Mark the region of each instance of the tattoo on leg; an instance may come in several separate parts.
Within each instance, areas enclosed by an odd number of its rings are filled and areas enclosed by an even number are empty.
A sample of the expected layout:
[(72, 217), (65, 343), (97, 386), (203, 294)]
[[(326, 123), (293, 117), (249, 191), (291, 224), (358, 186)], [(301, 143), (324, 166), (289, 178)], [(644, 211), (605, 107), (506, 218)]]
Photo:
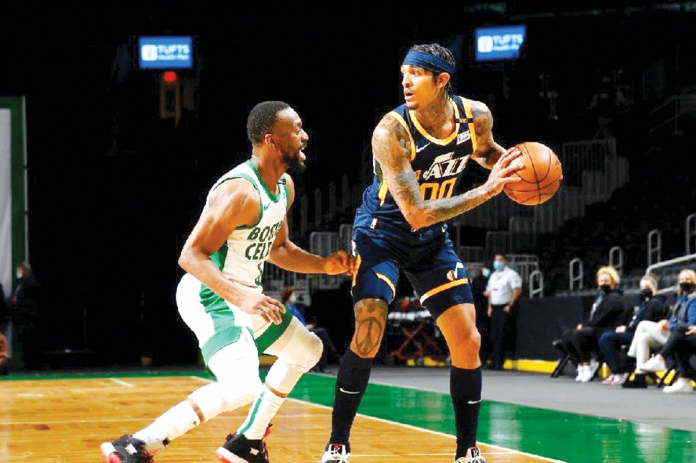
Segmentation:
[(353, 340), (353, 349), (355, 353), (362, 357), (374, 356), (377, 352), (373, 352), (380, 345), (386, 322), (388, 308), (385, 302), (380, 300), (368, 300), (359, 302), (355, 307), (356, 323), (356, 329)]

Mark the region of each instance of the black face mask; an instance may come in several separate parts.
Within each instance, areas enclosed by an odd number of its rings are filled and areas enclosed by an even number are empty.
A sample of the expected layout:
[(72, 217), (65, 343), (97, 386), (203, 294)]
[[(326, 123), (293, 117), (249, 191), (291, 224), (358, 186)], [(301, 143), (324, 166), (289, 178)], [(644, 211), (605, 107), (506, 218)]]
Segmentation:
[(641, 290), (640, 293), (641, 300), (646, 301), (652, 298), (653, 294), (652, 290), (648, 288)]
[(695, 285), (692, 283), (688, 283), (684, 282), (686, 283), (680, 283), (679, 285), (682, 292), (688, 294), (694, 291)]
[(609, 285), (603, 285), (599, 286), (599, 288), (602, 293), (607, 294), (611, 291), (611, 286)]

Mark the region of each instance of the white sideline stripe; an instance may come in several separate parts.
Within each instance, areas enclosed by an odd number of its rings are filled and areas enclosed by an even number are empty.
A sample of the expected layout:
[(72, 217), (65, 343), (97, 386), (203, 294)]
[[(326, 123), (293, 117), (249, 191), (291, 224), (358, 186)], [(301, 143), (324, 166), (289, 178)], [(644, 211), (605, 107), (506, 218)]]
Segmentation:
[[(357, 416), (359, 416), (388, 424), (400, 426), (409, 429), (428, 433), (453, 439), (456, 439), (456, 436), (440, 432), (388, 420), (358, 413)], [(511, 453), (530, 457), (554, 463), (568, 463), (563, 461), (524, 452), (517, 450), (504, 447), (479, 441), (479, 443), (486, 445), (487, 447), (507, 451), (504, 453)], [(286, 400), (306, 404), (312, 406), (329, 410), (333, 410), (331, 407), (302, 400), (288, 397)], [(191, 378), (196, 378), (205, 382), (213, 382), (210, 380), (203, 378), (191, 376)], [(360, 457), (356, 454), (352, 454), (351, 457)], [(384, 457), (384, 455), (375, 455), (375, 457)], [(443, 454), (447, 456), (452, 454)]]
[(131, 388), (135, 388), (136, 386), (130, 383), (114, 378), (108, 378), (112, 381), (120, 385)]
[[(388, 424), (395, 425), (414, 430), (428, 433), (453, 439), (456, 439), (456, 436), (440, 432), (388, 420), (358, 413), (357, 416), (378, 421)], [(516, 454), (523, 455), (555, 463), (568, 463), (563, 461), (549, 458), (499, 446), (479, 441), (479, 443), (483, 444), (491, 448), (493, 448)], [(286, 400), (297, 402), (325, 409), (332, 410), (332, 408), (330, 407), (301, 400), (292, 398), (287, 398)]]

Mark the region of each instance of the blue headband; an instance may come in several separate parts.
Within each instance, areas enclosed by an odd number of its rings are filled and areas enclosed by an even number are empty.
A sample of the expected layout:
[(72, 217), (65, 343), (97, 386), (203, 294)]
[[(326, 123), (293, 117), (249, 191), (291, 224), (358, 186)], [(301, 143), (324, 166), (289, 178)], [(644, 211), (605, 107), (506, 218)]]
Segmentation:
[(441, 58), (428, 53), (410, 50), (404, 59), (403, 65), (410, 65), (418, 67), (437, 73), (446, 72), (453, 76), (455, 71), (454, 65)]

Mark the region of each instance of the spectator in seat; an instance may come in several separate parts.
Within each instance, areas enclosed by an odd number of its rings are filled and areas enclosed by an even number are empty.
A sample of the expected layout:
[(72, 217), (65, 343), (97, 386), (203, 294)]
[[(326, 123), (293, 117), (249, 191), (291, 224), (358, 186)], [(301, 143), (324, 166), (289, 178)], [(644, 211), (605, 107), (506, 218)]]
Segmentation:
[(693, 391), (690, 378), (696, 377), (695, 373), (691, 367), (689, 361), (692, 354), (696, 353), (696, 275), (690, 275), (694, 278), (686, 279), (687, 273), (693, 271), (683, 271), (685, 277), (683, 282), (680, 273), (679, 286), (679, 299), (686, 302), (677, 305), (675, 311), (669, 321), (670, 336), (657, 355), (646, 361), (641, 368), (644, 372), (655, 372), (667, 369), (665, 359), (672, 356), (676, 359), (679, 377), (675, 384), (664, 388), (664, 392), (668, 393)]
[(667, 316), (668, 308), (665, 297), (661, 295), (655, 295), (658, 289), (657, 278), (653, 275), (646, 275), (640, 279), (640, 303), (632, 309), (626, 309), (626, 323), (619, 326), (613, 331), (609, 331), (602, 334), (599, 340), (599, 347), (605, 362), (611, 370), (612, 374), (604, 380), (602, 384), (614, 385), (621, 384), (628, 378), (629, 373), (621, 370), (626, 367), (621, 363), (621, 346), (630, 345), (637, 327), (641, 321), (646, 320), (656, 322)]
[(645, 376), (645, 372), (664, 369), (664, 358), (658, 357), (655, 361), (648, 363), (651, 349), (656, 350), (660, 349), (666, 345), (672, 333), (679, 327), (687, 327), (691, 325), (696, 325), (696, 272), (686, 268), (680, 272), (678, 278), (678, 286), (676, 303), (668, 319), (663, 319), (658, 322), (642, 321), (638, 326), (629, 350), (628, 355), (636, 358), (637, 366), (633, 380), (624, 382), (623, 387), (630, 388), (646, 388), (647, 384)]
[(316, 326), (316, 322), (308, 323), (296, 304), (296, 294), (294, 288), (290, 287), (285, 287), (281, 294), (281, 302), (302, 324), (306, 326), (309, 331), (317, 335), (321, 339), (324, 348), (322, 355), (319, 361), (312, 371), (322, 373), (329, 373), (327, 366), (329, 353), (335, 359), (339, 359), (340, 357), (336, 348), (330, 338), (326, 329)]
[(595, 301), (585, 322), (577, 325), (576, 329), (566, 332), (562, 338), (562, 344), (564, 349), (578, 365), (576, 381), (588, 382), (592, 380), (599, 365), (597, 361), (592, 359), (592, 353), (599, 350), (598, 341), (602, 334), (615, 330), (622, 319), (624, 312), (624, 305), (621, 291), (615, 288), (620, 280), (619, 275), (613, 267), (607, 266), (599, 269), (597, 273), (597, 282), (600, 293)]

